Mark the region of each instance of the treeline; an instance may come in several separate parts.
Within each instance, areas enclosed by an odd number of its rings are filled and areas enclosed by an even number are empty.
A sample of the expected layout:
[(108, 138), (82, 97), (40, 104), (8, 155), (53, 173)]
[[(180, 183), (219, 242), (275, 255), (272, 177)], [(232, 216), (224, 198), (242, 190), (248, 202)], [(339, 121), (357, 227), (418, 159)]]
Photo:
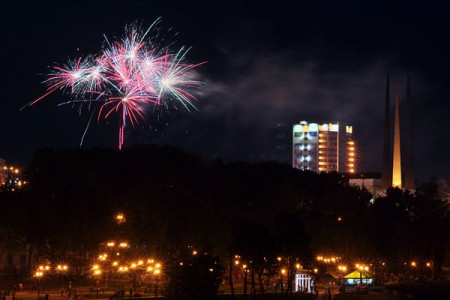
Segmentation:
[[(371, 202), (371, 195), (365, 190), (350, 186), (346, 177), (340, 174), (319, 174), (298, 171), (289, 166), (270, 162), (262, 163), (225, 162), (218, 160), (206, 160), (170, 147), (148, 146), (137, 146), (120, 151), (101, 149), (77, 150), (61, 150), (45, 149), (37, 151), (27, 167), (26, 176), (30, 183), (27, 189), (12, 193), (0, 193), (1, 218), (0, 229), (3, 237), (0, 242), (0, 256), (17, 251), (24, 243), (31, 246), (28, 250), (55, 261), (66, 261), (81, 266), (97, 253), (100, 244), (112, 239), (125, 239), (141, 250), (172, 261), (180, 250), (190, 246), (218, 257), (227, 271), (231, 274), (235, 255), (239, 254), (243, 261), (251, 262), (252, 271), (256, 274), (268, 269), (267, 261), (280, 256), (293, 263), (301, 262), (304, 267), (312, 268), (317, 254), (340, 256), (346, 262), (364, 261), (376, 265), (384, 262), (391, 272), (402, 272), (405, 262), (412, 260), (433, 262), (435, 278), (439, 278), (441, 268), (448, 258), (450, 225), (447, 204), (438, 197), (436, 187), (432, 184), (423, 185), (415, 195), (396, 189), (388, 190), (387, 196)], [(126, 222), (118, 226), (113, 217), (118, 211), (125, 214)]]

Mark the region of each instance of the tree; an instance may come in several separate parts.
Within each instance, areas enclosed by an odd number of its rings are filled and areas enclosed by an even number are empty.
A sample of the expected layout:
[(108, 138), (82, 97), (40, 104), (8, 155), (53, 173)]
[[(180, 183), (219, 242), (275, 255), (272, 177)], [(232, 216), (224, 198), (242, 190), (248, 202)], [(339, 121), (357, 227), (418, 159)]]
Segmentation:
[(166, 289), (166, 296), (170, 299), (211, 299), (218, 294), (218, 289), (222, 279), (223, 268), (217, 257), (214, 257), (207, 253), (198, 253), (194, 255), (191, 253), (185, 252), (185, 254), (173, 260), (167, 271), (169, 279)]

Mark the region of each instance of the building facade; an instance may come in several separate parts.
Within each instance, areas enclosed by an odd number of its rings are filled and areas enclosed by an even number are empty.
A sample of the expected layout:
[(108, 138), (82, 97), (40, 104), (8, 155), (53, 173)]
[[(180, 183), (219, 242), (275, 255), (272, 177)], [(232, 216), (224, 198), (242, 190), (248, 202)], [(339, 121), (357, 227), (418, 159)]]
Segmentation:
[(292, 142), (293, 148), (292, 167), (302, 170), (308, 170), (316, 172), (341, 172), (354, 173), (356, 168), (356, 159), (355, 142), (352, 137), (353, 131), (352, 126), (342, 126), (338, 123), (330, 123), (320, 124), (303, 121), (293, 126), (293, 131)]

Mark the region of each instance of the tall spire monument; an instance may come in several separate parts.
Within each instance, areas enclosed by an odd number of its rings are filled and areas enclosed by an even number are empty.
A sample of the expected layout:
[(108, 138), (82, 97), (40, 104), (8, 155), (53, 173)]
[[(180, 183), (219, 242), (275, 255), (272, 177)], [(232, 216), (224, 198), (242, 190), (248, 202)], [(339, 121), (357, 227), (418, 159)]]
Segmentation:
[(411, 190), (415, 190), (416, 186), (415, 184), (414, 171), (414, 165), (413, 142), (412, 119), (412, 111), (411, 89), (409, 75), (407, 78), (406, 104), (405, 119), (406, 130), (404, 131), (406, 141), (405, 142), (406, 148), (404, 154), (405, 161), (404, 164), (404, 187)]
[(389, 75), (387, 76), (386, 87), (385, 113), (384, 135), (383, 154), (381, 183), (382, 189), (387, 189), (391, 184), (392, 178), (391, 159), (390, 136), (390, 102), (389, 79)]
[[(413, 155), (412, 128), (411, 105), (411, 90), (409, 77), (407, 77), (407, 84), (406, 107), (403, 123), (400, 125), (400, 108), (398, 90), (396, 85), (394, 120), (394, 129), (393, 144), (391, 149), (391, 144), (390, 131), (391, 133), (390, 122), (391, 117), (390, 114), (389, 91), (389, 77), (388, 75), (386, 86), (385, 120), (382, 169), (381, 188), (384, 189), (391, 187), (405, 188), (411, 190), (415, 190)], [(401, 131), (403, 136), (401, 137)], [(402, 147), (404, 150), (402, 153)]]
[(398, 87), (396, 86), (395, 106), (394, 117), (394, 132), (393, 153), (392, 176), (392, 182), (391, 186), (396, 187), (403, 188), (402, 181), (401, 155), (400, 129), (400, 117), (399, 106)]

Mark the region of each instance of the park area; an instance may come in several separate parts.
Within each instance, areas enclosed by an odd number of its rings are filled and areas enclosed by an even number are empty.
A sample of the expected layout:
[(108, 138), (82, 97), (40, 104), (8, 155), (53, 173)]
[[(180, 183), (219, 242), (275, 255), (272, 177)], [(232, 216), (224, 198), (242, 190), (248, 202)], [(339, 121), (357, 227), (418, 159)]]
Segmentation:
[[(319, 289), (317, 294), (295, 293), (284, 295), (280, 293), (250, 294), (245, 295), (238, 292), (233, 296), (231, 294), (223, 293), (213, 298), (223, 300), (242, 300), (246, 299), (263, 300), (279, 300), (288, 299), (297, 300), (309, 299), (326, 300), (330, 299), (337, 300), (381, 300), (422, 299), (426, 300), (441, 299), (446, 299), (450, 293), (450, 282), (403, 282), (387, 285), (383, 288), (373, 288), (369, 289), (368, 293), (353, 293), (339, 294), (337, 290), (331, 290), (331, 294), (328, 294), (327, 289)], [(44, 295), (48, 294), (48, 300), (70, 300), (93, 299), (148, 299), (152, 298), (167, 299), (160, 294), (146, 293), (140, 291), (137, 294), (128, 290), (121, 293), (111, 290), (97, 290), (87, 287), (80, 287), (72, 288), (72, 293), (67, 293), (67, 289), (62, 294), (60, 289), (51, 289), (42, 291), (32, 290), (26, 290), (15, 292), (13, 299), (13, 294), (6, 295), (4, 299), (9, 300), (25, 300), (46, 299)], [(6, 294), (5, 290), (2, 295)]]

